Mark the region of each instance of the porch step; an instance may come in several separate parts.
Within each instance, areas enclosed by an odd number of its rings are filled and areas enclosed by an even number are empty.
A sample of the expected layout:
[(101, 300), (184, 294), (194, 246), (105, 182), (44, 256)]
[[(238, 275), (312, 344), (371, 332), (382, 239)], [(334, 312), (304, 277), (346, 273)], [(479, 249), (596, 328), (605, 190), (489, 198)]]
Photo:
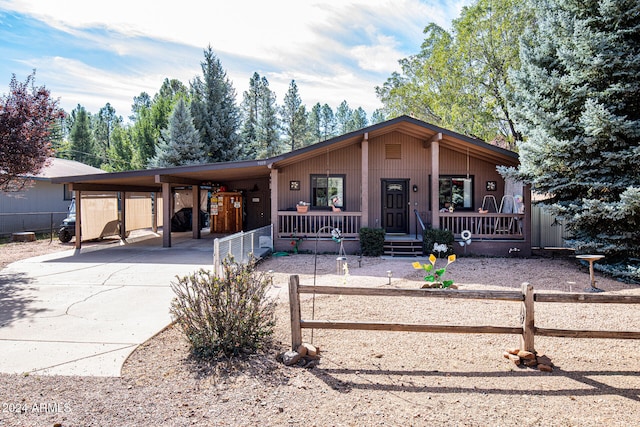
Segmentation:
[(414, 239), (402, 239), (386, 238), (384, 244), (384, 255), (395, 257), (415, 257), (422, 256), (422, 241)]

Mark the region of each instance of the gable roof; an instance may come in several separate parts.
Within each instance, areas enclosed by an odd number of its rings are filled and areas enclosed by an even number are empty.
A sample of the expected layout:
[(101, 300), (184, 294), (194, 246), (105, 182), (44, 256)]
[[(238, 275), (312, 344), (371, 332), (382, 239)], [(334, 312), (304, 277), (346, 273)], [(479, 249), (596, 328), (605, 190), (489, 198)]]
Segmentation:
[(481, 140), (473, 138), (406, 116), (401, 116), (394, 119), (380, 123), (268, 159), (215, 163), (121, 172), (91, 174), (52, 178), (53, 183), (73, 183), (73, 190), (134, 191), (159, 191), (163, 182), (188, 185), (200, 184), (204, 182), (215, 182), (268, 177), (272, 168), (278, 168), (316, 156), (320, 153), (336, 150), (354, 144), (359, 144), (366, 134), (370, 140), (378, 136), (393, 132), (400, 132), (423, 140), (427, 144), (436, 134), (441, 134), (440, 146), (450, 149), (508, 166), (518, 165), (518, 154), (486, 143)]

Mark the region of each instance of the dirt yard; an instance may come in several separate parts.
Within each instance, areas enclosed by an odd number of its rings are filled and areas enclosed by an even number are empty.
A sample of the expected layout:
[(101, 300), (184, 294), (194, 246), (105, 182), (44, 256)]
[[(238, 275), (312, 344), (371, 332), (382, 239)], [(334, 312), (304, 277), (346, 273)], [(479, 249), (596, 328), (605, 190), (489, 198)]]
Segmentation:
[[(349, 286), (389, 287), (387, 271), (391, 271), (391, 287), (418, 288), (423, 284), (421, 272), (412, 268), (410, 260), (362, 259), (360, 267), (356, 257), (348, 257), (348, 275), (338, 274), (335, 256), (323, 255), (316, 260), (310, 254), (270, 258), (258, 266), (261, 271), (272, 270), (274, 279), (273, 295), (279, 299), (274, 346), (263, 354), (213, 365), (192, 360), (180, 331), (170, 327), (137, 349), (127, 361), (120, 378), (91, 378), (0, 375), (0, 426), (57, 425), (286, 426), (476, 426), (499, 425), (538, 426), (636, 426), (640, 417), (640, 346), (636, 340), (536, 338), (536, 350), (548, 356), (555, 366), (552, 373), (518, 367), (503, 357), (504, 350), (519, 345), (518, 336), (498, 335), (428, 334), (402, 332), (364, 332), (323, 330), (303, 331), (304, 340), (320, 347), (321, 362), (313, 369), (285, 366), (275, 360), (277, 354), (290, 348), (290, 334), (287, 286), (290, 274), (298, 274), (302, 284), (313, 284), (316, 264), (315, 283)], [(512, 326), (520, 325), (520, 304), (491, 301), (360, 297), (306, 296), (302, 302), (302, 318), (309, 319), (402, 321), (409, 323)], [(463, 289), (519, 289), (522, 282), (531, 282), (536, 290), (581, 291), (589, 286), (589, 270), (570, 259), (462, 258), (450, 265), (447, 274)], [(634, 306), (607, 304), (536, 304), (536, 325), (574, 329), (640, 330), (640, 310)], [(640, 294), (640, 287), (625, 284), (597, 275), (598, 287), (610, 294)], [(3, 264), (12, 250), (3, 245), (1, 249)]]

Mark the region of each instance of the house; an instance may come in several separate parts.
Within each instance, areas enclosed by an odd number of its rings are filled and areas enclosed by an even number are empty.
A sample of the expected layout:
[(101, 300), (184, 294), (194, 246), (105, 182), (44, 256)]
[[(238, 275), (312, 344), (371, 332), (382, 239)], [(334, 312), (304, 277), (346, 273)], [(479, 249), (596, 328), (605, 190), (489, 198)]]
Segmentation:
[(13, 193), (0, 193), (0, 235), (9, 235), (14, 232), (31, 231), (49, 231), (53, 227), (55, 229), (67, 215), (69, 206), (73, 197), (73, 193), (66, 184), (51, 182), (55, 178), (90, 174), (105, 173), (99, 169), (71, 160), (56, 158), (51, 158), (50, 163), (34, 176), (27, 177), (33, 181), (31, 185), (21, 191)]
[[(362, 227), (383, 228), (389, 241), (420, 240), (424, 228), (450, 229), (463, 246), (456, 245), (458, 251), (486, 255), (506, 255), (514, 251), (527, 256), (531, 251), (529, 190), (518, 183), (506, 182), (496, 170), (498, 166), (518, 166), (518, 154), (407, 116), (403, 116), (266, 160), (243, 161), (126, 172), (57, 179), (56, 183), (69, 183), (74, 191), (90, 194), (105, 191), (156, 195), (148, 199), (157, 200), (154, 217), (144, 223), (148, 226), (162, 223), (162, 218), (170, 218), (176, 209), (177, 194), (188, 191), (186, 206), (211, 212), (210, 195), (221, 189), (241, 196), (242, 228), (248, 230), (270, 224), (274, 225), (274, 250), (289, 250), (293, 239), (299, 242), (301, 249), (335, 250), (335, 243), (330, 240), (333, 228), (341, 229), (346, 252), (357, 252), (359, 231)], [(193, 238), (200, 238), (201, 221), (194, 215)], [(163, 246), (171, 246), (171, 233), (163, 233)], [(307, 212), (298, 212), (297, 205), (306, 205)], [(91, 215), (86, 215), (82, 221), (90, 221)]]

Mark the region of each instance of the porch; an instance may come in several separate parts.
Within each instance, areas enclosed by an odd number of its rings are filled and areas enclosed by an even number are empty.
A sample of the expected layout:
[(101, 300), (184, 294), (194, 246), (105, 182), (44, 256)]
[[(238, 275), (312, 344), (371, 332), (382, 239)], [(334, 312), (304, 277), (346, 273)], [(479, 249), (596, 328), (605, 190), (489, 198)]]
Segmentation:
[[(526, 217), (524, 213), (502, 213), (448, 212), (437, 214), (438, 228), (452, 231), (456, 241), (461, 242), (463, 230), (470, 232), (473, 245), (462, 249), (456, 244), (456, 250), (470, 254), (487, 255), (508, 255), (515, 251), (527, 256), (531, 249), (527, 244), (525, 223)], [(293, 238), (296, 242), (313, 241), (331, 241), (333, 228), (340, 229), (347, 251), (355, 252), (359, 250), (359, 231), (362, 225), (362, 212), (341, 212), (311, 211), (304, 213), (293, 211), (277, 211), (277, 226), (274, 232), (277, 240), (281, 242), (280, 249), (289, 247)], [(410, 237), (413, 241), (422, 240), (423, 226), (419, 225), (403, 236), (387, 234), (386, 241), (401, 241)], [(321, 250), (331, 250), (335, 245), (332, 241), (329, 245), (321, 244)], [(313, 250), (308, 242), (300, 249)], [(416, 219), (415, 224), (425, 224), (422, 220)]]

